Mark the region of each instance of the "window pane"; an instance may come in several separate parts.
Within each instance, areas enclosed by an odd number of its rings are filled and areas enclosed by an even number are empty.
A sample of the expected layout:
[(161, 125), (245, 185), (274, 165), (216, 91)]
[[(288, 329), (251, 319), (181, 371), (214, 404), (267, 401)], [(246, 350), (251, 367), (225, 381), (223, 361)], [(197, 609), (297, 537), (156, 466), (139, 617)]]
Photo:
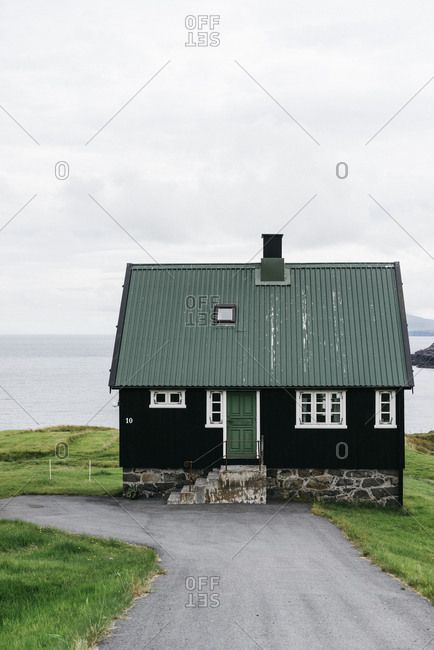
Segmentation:
[(219, 413), (212, 413), (211, 420), (214, 423), (220, 423), (221, 421), (221, 414)]
[(326, 396), (324, 393), (320, 393), (316, 395), (316, 407), (317, 413), (325, 413), (326, 409)]
[(384, 403), (390, 403), (391, 399), (391, 397), (390, 393), (382, 393), (381, 396), (381, 402)]
[(331, 422), (334, 423), (340, 423), (341, 421), (341, 417), (340, 413), (333, 413), (331, 416)]
[(311, 414), (307, 413), (303, 413), (302, 416), (302, 423), (311, 423)]
[(180, 403), (181, 401), (181, 397), (180, 393), (171, 393), (170, 396), (170, 402), (173, 403)]
[(156, 393), (155, 396), (155, 402), (158, 403), (165, 403), (166, 399), (166, 394), (164, 393)]
[(211, 395), (211, 398), (213, 402), (221, 402), (221, 393), (215, 392), (214, 391)]

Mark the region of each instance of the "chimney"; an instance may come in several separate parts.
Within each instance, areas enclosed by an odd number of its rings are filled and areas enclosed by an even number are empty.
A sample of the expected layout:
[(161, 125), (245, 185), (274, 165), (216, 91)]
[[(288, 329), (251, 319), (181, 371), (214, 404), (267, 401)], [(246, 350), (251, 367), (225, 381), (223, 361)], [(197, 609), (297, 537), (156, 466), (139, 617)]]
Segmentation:
[(262, 234), (263, 242), (263, 258), (282, 258), (282, 242), (283, 234)]
[(262, 234), (263, 242), (263, 256), (261, 260), (261, 271), (260, 276), (261, 282), (283, 282), (285, 278), (284, 260), (282, 257), (282, 234)]

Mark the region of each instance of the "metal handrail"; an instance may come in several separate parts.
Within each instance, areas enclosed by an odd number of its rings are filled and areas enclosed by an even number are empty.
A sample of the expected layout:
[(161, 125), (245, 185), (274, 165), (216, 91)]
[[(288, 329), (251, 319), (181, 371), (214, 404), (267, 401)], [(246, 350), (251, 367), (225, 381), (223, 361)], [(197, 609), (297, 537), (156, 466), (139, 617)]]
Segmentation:
[[(205, 457), (210, 453), (221, 446), (223, 452), (221, 456), (214, 460), (207, 466), (201, 469), (205, 471), (217, 462), (223, 460), (225, 461), (226, 467), (226, 471), (228, 466), (227, 449), (227, 441), (224, 440), (208, 450), (195, 459), (193, 460), (188, 460), (184, 462), (184, 466), (189, 477), (189, 481), (192, 482), (192, 472), (194, 463), (195, 463)], [(264, 463), (264, 436), (260, 434), (260, 438), (256, 442), (256, 456), (259, 460), (262, 467)]]
[(211, 448), (195, 459), (191, 461), (192, 464), (197, 462), (197, 461), (201, 459), (216, 449), (220, 446), (224, 444), (226, 444), (222, 442), (219, 442), (219, 443), (212, 448)]
[(260, 434), (260, 439), (256, 441), (257, 453), (257, 457), (260, 461), (260, 463), (261, 467), (264, 463), (264, 436)]
[[(222, 446), (224, 450), (226, 443), (222, 441), (202, 454), (194, 460), (188, 460), (184, 461), (184, 467), (188, 476), (189, 483), (192, 484), (193, 482), (193, 477), (192, 472), (194, 463), (198, 462), (200, 460), (205, 457), (213, 451)], [(214, 460), (207, 466), (201, 468), (204, 472), (207, 470), (218, 461), (224, 460), (225, 455), (223, 450), (223, 455)], [(227, 465), (227, 458), (226, 463)]]

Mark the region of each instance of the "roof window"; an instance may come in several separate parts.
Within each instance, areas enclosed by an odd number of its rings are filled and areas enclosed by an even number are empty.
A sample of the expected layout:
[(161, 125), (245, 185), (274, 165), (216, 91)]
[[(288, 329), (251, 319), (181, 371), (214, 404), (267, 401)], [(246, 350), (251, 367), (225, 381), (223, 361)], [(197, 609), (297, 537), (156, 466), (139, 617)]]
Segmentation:
[(214, 323), (219, 324), (234, 324), (236, 321), (236, 305), (215, 305), (214, 310)]

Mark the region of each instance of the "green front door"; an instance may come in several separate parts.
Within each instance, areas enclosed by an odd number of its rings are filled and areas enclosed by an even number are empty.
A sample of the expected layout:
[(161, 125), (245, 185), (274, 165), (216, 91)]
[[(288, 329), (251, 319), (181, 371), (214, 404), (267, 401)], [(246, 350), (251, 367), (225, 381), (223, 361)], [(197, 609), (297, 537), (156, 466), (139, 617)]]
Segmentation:
[(227, 458), (236, 459), (256, 458), (256, 392), (252, 391), (229, 391), (227, 394)]

